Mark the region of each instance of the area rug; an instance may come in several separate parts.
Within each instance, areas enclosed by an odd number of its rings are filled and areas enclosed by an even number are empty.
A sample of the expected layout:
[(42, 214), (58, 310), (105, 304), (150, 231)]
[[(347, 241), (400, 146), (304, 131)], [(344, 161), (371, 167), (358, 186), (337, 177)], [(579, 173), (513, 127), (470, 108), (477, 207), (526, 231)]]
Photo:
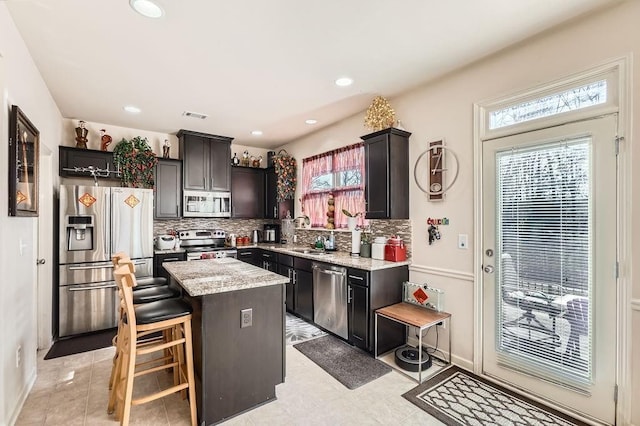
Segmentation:
[(555, 410), (549, 409), (538, 403), (508, 390), (462, 369), (453, 366), (438, 374), (426, 382), (404, 394), (404, 398), (446, 424), (454, 426), (471, 425), (583, 425), (585, 424)]
[(391, 368), (387, 365), (377, 360), (367, 353), (331, 335), (316, 338), (293, 346), (349, 389), (355, 389), (372, 381), (390, 372)]
[(44, 358), (46, 360), (70, 355), (90, 351), (107, 347), (112, 345), (112, 340), (118, 330), (114, 328), (98, 332), (61, 339), (55, 342)]
[(303, 342), (314, 338), (326, 335), (327, 333), (300, 318), (286, 312), (286, 344), (290, 345)]

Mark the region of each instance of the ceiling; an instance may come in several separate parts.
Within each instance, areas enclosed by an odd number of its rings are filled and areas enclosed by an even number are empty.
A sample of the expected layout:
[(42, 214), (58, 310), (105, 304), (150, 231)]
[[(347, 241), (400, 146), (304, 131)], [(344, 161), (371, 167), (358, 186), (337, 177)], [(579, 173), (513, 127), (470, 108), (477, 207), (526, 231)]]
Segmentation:
[[(181, 128), (232, 137), (237, 143), (271, 149), (365, 110), (376, 95), (392, 97), (563, 22), (615, 2), (611, 0), (397, 0), (328, 0), (318, 1), (284, 0), (254, 1), (188, 0), (156, 0), (166, 13), (159, 19), (148, 19), (132, 11), (128, 0), (9, 0), (5, 2), (63, 117), (173, 134)], [(338, 87), (333, 82), (344, 75), (355, 79), (350, 87)], [(205, 120), (183, 117), (184, 110), (209, 115)], [(125, 104), (140, 107), (139, 115), (123, 111)], [(314, 125), (304, 124), (310, 117), (319, 121)], [(251, 135), (252, 130), (262, 130), (262, 136)]]

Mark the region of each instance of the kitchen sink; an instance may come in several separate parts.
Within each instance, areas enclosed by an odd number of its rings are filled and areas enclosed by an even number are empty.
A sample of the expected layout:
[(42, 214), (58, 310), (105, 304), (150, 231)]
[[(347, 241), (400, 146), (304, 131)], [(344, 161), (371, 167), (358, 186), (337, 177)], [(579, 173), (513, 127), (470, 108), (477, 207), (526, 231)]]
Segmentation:
[(319, 256), (327, 254), (323, 251), (320, 251), (309, 248), (297, 248), (295, 249), (290, 250), (297, 253), (312, 255), (317, 256)]

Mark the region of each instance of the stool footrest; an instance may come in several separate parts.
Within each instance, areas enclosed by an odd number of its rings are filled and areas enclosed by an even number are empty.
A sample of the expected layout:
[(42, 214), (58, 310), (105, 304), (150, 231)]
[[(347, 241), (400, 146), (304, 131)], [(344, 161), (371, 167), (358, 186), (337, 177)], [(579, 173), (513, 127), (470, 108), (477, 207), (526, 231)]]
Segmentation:
[(142, 404), (153, 401), (157, 399), (162, 398), (169, 395), (188, 388), (189, 387), (188, 383), (183, 383), (176, 386), (173, 386), (162, 391), (136, 399), (133, 399), (131, 402), (132, 405), (137, 405)]

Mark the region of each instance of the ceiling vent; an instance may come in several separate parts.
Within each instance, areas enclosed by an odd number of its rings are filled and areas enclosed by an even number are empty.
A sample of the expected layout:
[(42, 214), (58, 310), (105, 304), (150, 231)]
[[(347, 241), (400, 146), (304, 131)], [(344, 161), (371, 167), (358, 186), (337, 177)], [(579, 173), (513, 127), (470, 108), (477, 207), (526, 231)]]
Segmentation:
[(200, 119), (204, 120), (205, 119), (209, 116), (208, 115), (200, 113), (188, 111), (184, 111), (182, 115), (186, 117), (188, 117)]

